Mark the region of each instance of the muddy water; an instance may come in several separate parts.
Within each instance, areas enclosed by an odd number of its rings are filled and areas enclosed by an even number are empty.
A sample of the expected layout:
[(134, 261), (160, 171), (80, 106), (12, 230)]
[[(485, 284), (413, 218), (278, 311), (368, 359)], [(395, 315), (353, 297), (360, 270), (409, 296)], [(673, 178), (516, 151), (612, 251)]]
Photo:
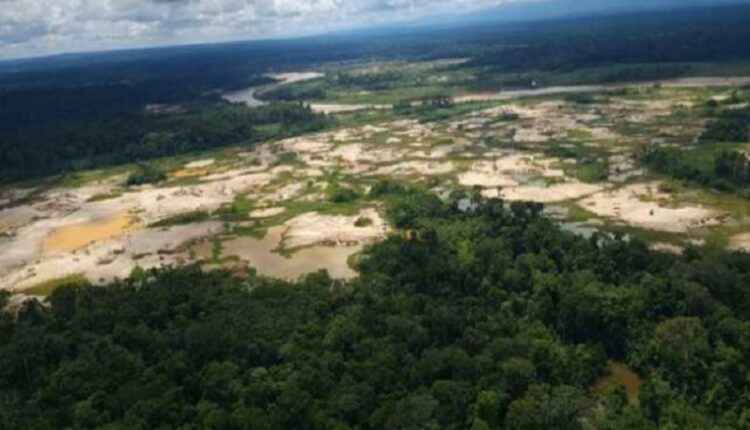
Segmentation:
[(82, 248), (94, 242), (110, 239), (121, 236), (128, 232), (132, 226), (132, 219), (128, 213), (124, 212), (111, 217), (92, 221), (61, 228), (53, 232), (45, 239), (43, 248), (45, 252), (71, 252)]
[(257, 270), (260, 275), (289, 280), (294, 280), (303, 275), (326, 269), (332, 278), (347, 279), (355, 277), (357, 273), (348, 266), (348, 258), (363, 249), (362, 245), (333, 247), (325, 246), (318, 246), (301, 249), (288, 258), (273, 251), (279, 247), (285, 229), (282, 225), (270, 229), (264, 238), (260, 240), (249, 237), (240, 237), (223, 243), (223, 256), (236, 256), (246, 261)]
[(34, 210), (27, 206), (20, 206), (13, 208), (0, 210), (0, 234), (29, 223), (37, 214)]
[(611, 387), (619, 385), (623, 386), (625, 388), (628, 398), (631, 402), (637, 400), (642, 383), (641, 378), (625, 364), (613, 361), (610, 361), (610, 375), (603, 377), (596, 383), (595, 388), (596, 391), (605, 391)]

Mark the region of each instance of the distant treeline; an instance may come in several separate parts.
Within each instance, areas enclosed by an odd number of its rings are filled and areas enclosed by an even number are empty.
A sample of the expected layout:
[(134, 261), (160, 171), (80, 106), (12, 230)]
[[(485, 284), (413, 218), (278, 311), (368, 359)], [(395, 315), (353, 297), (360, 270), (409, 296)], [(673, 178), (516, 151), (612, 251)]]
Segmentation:
[[(555, 71), (569, 71), (589, 67), (652, 63), (657, 64), (700, 62), (745, 61), (750, 60), (750, 46), (746, 42), (750, 37), (750, 27), (746, 26), (750, 8), (743, 6), (668, 12), (649, 12), (612, 17), (584, 18), (530, 25), (513, 33), (498, 35), (498, 41), (491, 41), (464, 67), (481, 65), (490, 66), (496, 71), (550, 70)], [(628, 67), (611, 76), (611, 80), (639, 80), (678, 76), (682, 73), (679, 67), (667, 66), (663, 68), (650, 68)]]
[(278, 104), (251, 109), (246, 107), (219, 103), (191, 107), (182, 112), (163, 114), (147, 113), (123, 114), (112, 118), (72, 120), (7, 133), (0, 138), (0, 183), (78, 170), (150, 159), (189, 152), (257, 142), (264, 139), (279, 138), (320, 130), (330, 121), (324, 116), (312, 113), (309, 108), (295, 104)]
[[(564, 231), (541, 215), (542, 205), (476, 200), (473, 211), (465, 212), (431, 194), (386, 184), (377, 187), (377, 195), (387, 201), (387, 216), (405, 231), (369, 248), (360, 262), (361, 279), (344, 284), (319, 273), (293, 284), (257, 278), (239, 279), (224, 273), (203, 273), (197, 268), (135, 273), (132, 278), (106, 287), (65, 286), (52, 293), (48, 307), (29, 301), (16, 317), (0, 313), (0, 421), (4, 429), (253, 429), (514, 430), (747, 429), (750, 383), (746, 369), (750, 353), (750, 271), (748, 254), (703, 254), (693, 249), (680, 256), (650, 252), (645, 243), (596, 235), (589, 240)], [(608, 372), (607, 360), (624, 361), (643, 378), (640, 390), (630, 402), (623, 387), (598, 392), (595, 382)]]

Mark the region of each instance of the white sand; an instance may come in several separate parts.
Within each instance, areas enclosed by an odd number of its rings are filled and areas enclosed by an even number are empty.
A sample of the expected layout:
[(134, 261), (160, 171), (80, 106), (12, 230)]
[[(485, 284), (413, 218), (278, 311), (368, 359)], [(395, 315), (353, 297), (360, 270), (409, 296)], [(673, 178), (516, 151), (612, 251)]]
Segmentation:
[(286, 209), (282, 207), (272, 207), (270, 208), (262, 209), (258, 209), (250, 212), (249, 217), (255, 219), (260, 219), (269, 218), (285, 213)]
[[(317, 245), (327, 245), (336, 244), (351, 245), (369, 243), (385, 237), (389, 230), (388, 226), (375, 209), (366, 209), (353, 216), (340, 216), (324, 215), (317, 213), (307, 213), (299, 216), (289, 221), (285, 224), (288, 228), (284, 238), (284, 247), (293, 248)], [(371, 225), (363, 227), (355, 227), (355, 222), (361, 218), (368, 218), (372, 221)]]
[(326, 152), (331, 150), (334, 146), (330, 143), (306, 138), (294, 138), (296, 139), (291, 139), (280, 142), (281, 146), (287, 151), (310, 153)]
[(416, 161), (408, 161), (387, 166), (383, 166), (369, 174), (374, 175), (408, 176), (417, 175), (424, 176), (441, 175), (448, 174), (454, 171), (455, 167), (452, 162), (438, 162)]
[(216, 163), (214, 159), (207, 159), (205, 160), (201, 160), (195, 161), (185, 164), (184, 168), (189, 169), (196, 169), (205, 168), (211, 166)]
[(653, 243), (648, 247), (653, 251), (660, 252), (669, 253), (677, 255), (681, 255), (685, 249), (683, 247), (676, 245), (667, 243), (657, 242), (658, 243)]
[(603, 186), (578, 182), (571, 182), (567, 183), (554, 184), (547, 187), (537, 186), (521, 186), (513, 188), (503, 189), (500, 193), (503, 199), (511, 201), (530, 201), (542, 203), (552, 203), (578, 199), (592, 194), (602, 190)]
[(279, 84), (289, 84), (322, 78), (325, 74), (318, 72), (292, 72), (288, 73), (269, 74), (268, 76), (281, 82)]
[(600, 192), (581, 201), (582, 207), (600, 216), (620, 220), (630, 225), (646, 229), (678, 233), (684, 233), (693, 228), (704, 226), (718, 225), (722, 214), (714, 210), (698, 206), (671, 207), (661, 202), (672, 203), (670, 196), (659, 191), (659, 183), (648, 183), (644, 184), (636, 184), (613, 190)]
[(289, 200), (300, 195), (304, 190), (306, 186), (303, 182), (293, 182), (282, 187), (269, 193), (268, 194), (264, 193), (261, 199), (262, 202), (279, 202)]
[(468, 187), (479, 186), (488, 188), (507, 187), (514, 187), (518, 185), (518, 183), (510, 177), (500, 172), (478, 172), (470, 171), (459, 175), (458, 179), (460, 184), (464, 186), (470, 186)]
[(515, 187), (520, 184), (512, 177), (516, 175), (535, 175), (545, 177), (560, 177), (564, 173), (559, 169), (551, 167), (559, 162), (557, 160), (543, 157), (537, 154), (516, 153), (514, 154), (494, 154), (491, 161), (478, 161), (473, 163), (468, 171), (459, 175), (458, 180), (461, 185), (468, 186), (481, 186), (486, 188), (509, 187)]
[(744, 233), (740, 234), (730, 237), (728, 249), (735, 251), (746, 252), (750, 252), (750, 233)]
[[(218, 222), (204, 223), (173, 227), (169, 229), (143, 230), (129, 234), (116, 240), (109, 240), (95, 243), (76, 253), (61, 253), (34, 260), (24, 265), (21, 269), (0, 275), (0, 288), (16, 291), (47, 281), (83, 272), (90, 281), (95, 283), (111, 281), (115, 277), (126, 278), (136, 266), (151, 268), (167, 264), (176, 264), (186, 259), (185, 254), (158, 255), (158, 251), (173, 251), (190, 241), (200, 237), (218, 233), (224, 227)], [(135, 261), (134, 256), (143, 256)]]
[(370, 105), (362, 104), (342, 104), (320, 103), (311, 103), (309, 106), (312, 111), (316, 113), (331, 114), (335, 114), (348, 113), (365, 110), (386, 110), (391, 109), (391, 105), (380, 105), (374, 104)]

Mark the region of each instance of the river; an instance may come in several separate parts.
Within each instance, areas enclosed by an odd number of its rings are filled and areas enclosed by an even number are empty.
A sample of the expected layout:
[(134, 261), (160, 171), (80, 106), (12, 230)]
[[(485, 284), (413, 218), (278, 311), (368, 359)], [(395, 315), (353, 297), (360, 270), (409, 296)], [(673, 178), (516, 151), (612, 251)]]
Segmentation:
[(229, 92), (222, 94), (223, 99), (232, 103), (240, 103), (250, 107), (257, 107), (267, 105), (268, 103), (256, 97), (259, 93), (272, 90), (280, 86), (324, 77), (324, 73), (314, 72), (299, 72), (295, 73), (287, 73), (266, 75), (278, 81), (276, 83), (259, 87), (252, 87), (240, 90)]

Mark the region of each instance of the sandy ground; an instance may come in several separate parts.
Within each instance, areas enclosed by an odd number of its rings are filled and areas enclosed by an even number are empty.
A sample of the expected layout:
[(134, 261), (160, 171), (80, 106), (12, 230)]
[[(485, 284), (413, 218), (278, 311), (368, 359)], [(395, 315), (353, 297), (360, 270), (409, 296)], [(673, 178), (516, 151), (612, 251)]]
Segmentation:
[(729, 243), (729, 249), (735, 251), (750, 252), (750, 233), (746, 233), (742, 234), (736, 235), (730, 238)]
[(279, 142), (279, 144), (287, 151), (302, 153), (311, 153), (328, 152), (335, 146), (331, 143), (306, 138), (295, 138)]
[(649, 248), (654, 251), (674, 254), (677, 255), (681, 255), (685, 249), (682, 247), (677, 245), (666, 243), (658, 242), (650, 245)]
[(270, 208), (261, 209), (255, 210), (250, 212), (249, 217), (255, 219), (261, 219), (273, 217), (283, 213), (287, 210), (282, 207), (272, 207)]
[(305, 183), (298, 182), (294, 182), (268, 193), (263, 193), (260, 197), (261, 203), (266, 204), (279, 203), (300, 196), (306, 187)]
[(12, 204), (16, 201), (24, 198), (30, 195), (35, 190), (32, 188), (14, 188), (6, 189), (0, 188), (0, 210), (4, 207)]
[(558, 177), (562, 176), (563, 172), (553, 166), (560, 162), (555, 159), (543, 157), (538, 154), (528, 153), (501, 154), (486, 154), (485, 156), (493, 159), (489, 161), (478, 161), (471, 164), (468, 171), (457, 176), (459, 184), (470, 187), (479, 186), (486, 188), (511, 187), (519, 186), (519, 181), (514, 177), (521, 176)]
[[(288, 229), (285, 234), (283, 243), (285, 247), (290, 249), (307, 246), (339, 244), (350, 245), (369, 243), (385, 237), (389, 230), (388, 226), (375, 209), (366, 209), (354, 216), (338, 216), (324, 215), (317, 213), (307, 213), (288, 221), (285, 225)], [(368, 218), (372, 221), (369, 226), (359, 227), (354, 224), (359, 218)]]
[(589, 184), (578, 182), (570, 182), (566, 183), (554, 184), (547, 187), (535, 186), (521, 186), (502, 190), (499, 195), (504, 199), (510, 201), (532, 201), (542, 203), (552, 203), (578, 199), (595, 193), (603, 189), (603, 185)]
[(314, 113), (333, 114), (350, 113), (365, 110), (386, 110), (391, 109), (391, 105), (363, 104), (342, 104), (320, 103), (310, 103), (310, 108)]
[[(187, 226), (176, 238), (163, 231), (152, 239), (153, 230), (132, 231), (133, 225), (148, 225), (169, 217), (198, 210), (213, 212), (233, 200), (236, 194), (261, 190), (287, 169), (274, 169), (266, 172), (248, 173), (241, 170), (225, 173), (217, 180), (196, 185), (160, 188), (142, 187), (107, 200), (89, 202), (92, 196), (112, 191), (117, 184), (110, 180), (92, 183), (75, 189), (54, 189), (45, 193), (40, 200), (30, 205), (0, 211), (0, 224), (9, 225), (0, 252), (0, 288), (19, 288), (74, 273), (84, 273), (93, 281), (100, 277), (109, 279), (135, 267), (131, 260), (102, 268), (98, 262), (112, 249), (133, 244), (133, 253), (147, 252), (136, 248), (146, 245), (167, 249), (177, 239), (198, 237), (216, 232), (216, 224), (206, 228)], [(144, 265), (153, 267), (161, 263), (158, 257), (156, 261), (144, 260)]]
[(721, 213), (711, 209), (699, 206), (692, 206), (672, 207), (673, 202), (671, 196), (659, 191), (659, 183), (636, 184), (617, 189), (605, 191), (595, 194), (581, 201), (582, 207), (597, 215), (618, 220), (633, 226), (653, 230), (677, 233), (685, 233), (694, 228), (720, 224)]
[(29, 206), (19, 206), (0, 211), (0, 234), (12, 234), (17, 228), (30, 222), (34, 217), (39, 215), (39, 213)]
[(518, 185), (516, 181), (507, 175), (500, 172), (476, 171), (471, 171), (460, 174), (458, 178), (460, 184), (469, 187), (478, 186), (490, 188), (507, 187), (514, 187)]
[(311, 80), (321, 78), (325, 76), (325, 74), (318, 72), (292, 72), (288, 73), (269, 74), (268, 76), (279, 81), (283, 84), (289, 84)]
[(43, 247), (45, 253), (64, 252), (71, 252), (83, 248), (92, 243), (110, 239), (122, 236), (130, 229), (136, 228), (133, 218), (130, 214), (123, 212), (110, 217), (79, 224), (64, 227), (54, 231), (45, 239)]
[(453, 162), (443, 162), (409, 161), (381, 167), (369, 174), (379, 176), (397, 176), (401, 177), (408, 176), (423, 176), (442, 175), (452, 173), (456, 167)]
[(0, 274), (0, 288), (19, 291), (43, 282), (75, 274), (82, 273), (93, 283), (101, 283), (110, 281), (115, 278), (126, 278), (137, 266), (146, 269), (171, 264), (175, 265), (184, 264), (188, 257), (185, 253), (173, 252), (192, 240), (220, 232), (224, 228), (218, 221), (156, 230), (152, 229), (130, 233), (116, 240), (105, 240), (90, 245), (75, 252), (59, 252), (28, 262), (22, 269)]
[(200, 160), (188, 163), (183, 166), (187, 169), (196, 169), (205, 168), (211, 166), (215, 164), (215, 160), (213, 159), (207, 159), (205, 160)]

